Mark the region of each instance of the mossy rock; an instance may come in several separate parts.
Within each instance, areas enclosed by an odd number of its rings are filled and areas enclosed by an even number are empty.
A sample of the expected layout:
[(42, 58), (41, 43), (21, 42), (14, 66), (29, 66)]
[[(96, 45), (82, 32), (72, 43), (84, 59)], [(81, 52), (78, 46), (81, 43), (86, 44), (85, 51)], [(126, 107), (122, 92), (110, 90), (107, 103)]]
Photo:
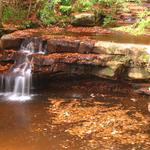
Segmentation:
[(91, 26), (95, 26), (96, 24), (95, 14), (93, 13), (79, 13), (81, 14), (77, 14), (73, 15), (71, 23), (73, 26), (85, 26), (90, 27)]
[(128, 78), (132, 80), (145, 80), (150, 79), (150, 72), (145, 68), (140, 68), (136, 67), (138, 68), (130, 68), (128, 72)]

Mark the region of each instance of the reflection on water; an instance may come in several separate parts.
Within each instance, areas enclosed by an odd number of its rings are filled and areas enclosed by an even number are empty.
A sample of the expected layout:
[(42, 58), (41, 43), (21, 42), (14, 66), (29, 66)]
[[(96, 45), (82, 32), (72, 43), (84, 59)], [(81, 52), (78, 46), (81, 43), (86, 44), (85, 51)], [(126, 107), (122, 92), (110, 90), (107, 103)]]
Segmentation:
[(139, 96), (133, 93), (129, 85), (120, 85), (116, 83), (109, 83), (95, 79), (92, 80), (88, 79), (83, 79), (79, 81), (71, 79), (65, 80), (57, 80), (59, 79), (50, 81), (51, 84), (47, 90), (42, 91), (38, 91), (40, 94), (33, 97), (33, 101), (28, 101), (24, 103), (12, 102), (5, 101), (1, 97), (0, 106), (0, 150), (62, 150), (66, 149), (71, 150), (124, 150), (139, 149), (150, 150), (150, 129), (149, 124), (150, 120), (149, 113), (149, 107), (150, 101), (149, 97)]

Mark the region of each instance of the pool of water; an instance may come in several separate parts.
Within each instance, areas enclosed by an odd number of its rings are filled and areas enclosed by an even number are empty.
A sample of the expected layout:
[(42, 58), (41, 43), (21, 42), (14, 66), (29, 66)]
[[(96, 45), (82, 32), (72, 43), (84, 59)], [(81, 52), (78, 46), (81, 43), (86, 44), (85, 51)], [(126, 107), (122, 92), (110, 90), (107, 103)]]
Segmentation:
[(150, 116), (150, 98), (147, 96), (140, 96), (134, 93), (129, 85), (123, 83), (119, 83), (97, 79), (89, 78), (85, 78), (81, 79), (77, 78), (68, 78), (64, 79), (59, 78), (55, 79), (51, 79), (48, 88), (35, 91), (31, 100), (26, 102), (12, 102), (4, 100), (1, 96), (0, 101), (0, 150), (65, 150), (63, 149), (72, 150), (143, 150), (150, 150)]
[(103, 34), (95, 33), (91, 33), (85, 32), (87, 33), (81, 32), (75, 32), (65, 31), (67, 32), (55, 33), (56, 34), (52, 33), (55, 35), (67, 36), (80, 37), (78, 38), (83, 37), (85, 37), (83, 38), (88, 37), (90, 39), (95, 40), (106, 41), (120, 43), (126, 43), (141, 44), (145, 44), (149, 45), (150, 44), (149, 35), (138, 35), (140, 36), (131, 35), (127, 33), (120, 32), (114, 31), (110, 34), (107, 34), (103, 33), (105, 34), (101, 33)]

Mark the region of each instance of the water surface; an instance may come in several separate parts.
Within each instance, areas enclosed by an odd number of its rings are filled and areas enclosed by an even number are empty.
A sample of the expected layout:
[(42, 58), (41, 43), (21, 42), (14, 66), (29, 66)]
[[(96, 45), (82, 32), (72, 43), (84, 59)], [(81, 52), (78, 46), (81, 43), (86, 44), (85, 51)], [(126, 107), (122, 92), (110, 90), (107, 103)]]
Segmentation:
[(133, 93), (130, 86), (126, 84), (120, 84), (113, 82), (108, 82), (108, 81), (90, 78), (86, 79), (72, 78), (68, 78), (66, 79), (52, 79), (49, 84), (48, 88), (36, 91), (37, 95), (33, 96), (31, 101), (23, 102), (11, 102), (4, 100), (1, 96), (0, 105), (0, 149), (5, 150), (65, 150), (63, 149), (72, 150), (129, 150), (133, 149), (136, 150), (150, 150), (150, 129), (149, 125), (150, 117), (149, 106), (150, 102), (150, 98), (146, 96), (140, 96)]

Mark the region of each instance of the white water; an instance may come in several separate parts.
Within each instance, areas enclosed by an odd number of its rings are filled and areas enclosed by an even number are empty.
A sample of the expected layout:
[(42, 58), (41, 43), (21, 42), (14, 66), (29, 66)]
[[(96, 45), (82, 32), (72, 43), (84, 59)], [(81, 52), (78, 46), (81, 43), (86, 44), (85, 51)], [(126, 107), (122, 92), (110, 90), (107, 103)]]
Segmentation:
[(42, 52), (43, 48), (44, 50), (42, 41), (38, 38), (26, 38), (28, 39), (24, 40), (21, 46), (20, 51), (19, 57), (16, 60), (13, 66), (6, 72), (2, 74), (0, 74), (0, 95), (4, 96), (5, 99), (12, 101), (26, 101), (31, 99), (30, 89), (31, 85), (32, 74), (31, 69), (32, 71), (32, 60), (29, 56), (33, 53), (44, 53), (45, 50), (43, 51)]
[(32, 53), (39, 53), (44, 54), (45, 52), (46, 47), (43, 46), (43, 41), (39, 38), (35, 37), (33, 38), (28, 38), (22, 42), (21, 46), (20, 50), (21, 48), (21, 51), (26, 52), (31, 54)]

